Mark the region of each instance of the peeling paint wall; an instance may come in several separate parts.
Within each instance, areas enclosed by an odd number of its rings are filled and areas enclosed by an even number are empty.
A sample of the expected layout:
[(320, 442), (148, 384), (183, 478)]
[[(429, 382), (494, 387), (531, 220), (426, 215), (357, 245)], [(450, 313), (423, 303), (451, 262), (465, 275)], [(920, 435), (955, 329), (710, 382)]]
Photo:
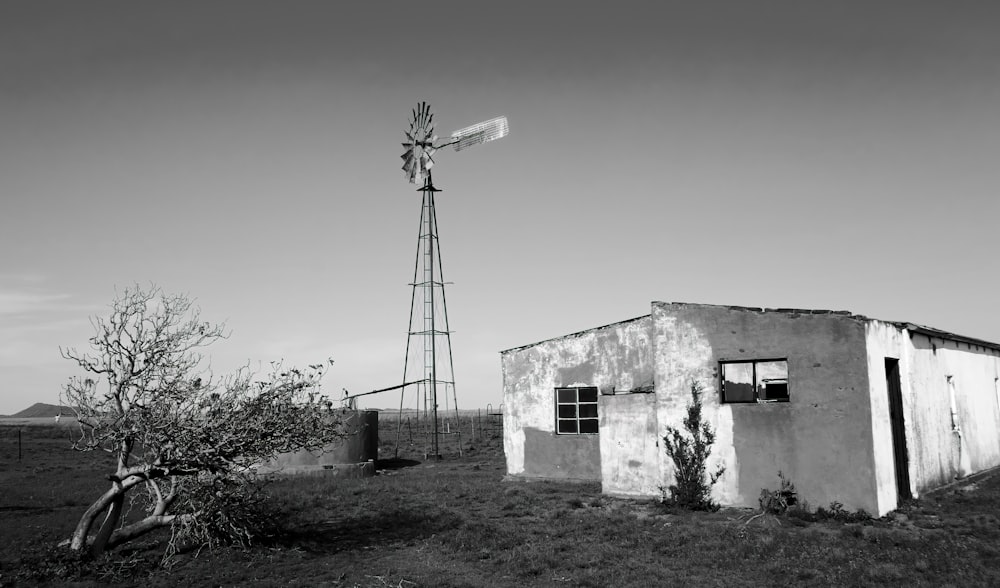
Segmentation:
[[(504, 442), (508, 474), (517, 477), (536, 477), (590, 480), (600, 480), (602, 468), (601, 435), (560, 435), (555, 433), (555, 388), (574, 386), (596, 386), (604, 393), (623, 392), (652, 383), (651, 344), (649, 334), (650, 317), (646, 316), (519, 348), (505, 351), (501, 354), (504, 396)], [(602, 395), (597, 408), (601, 419), (608, 408)]]
[(1000, 351), (971, 343), (949, 340), (922, 333), (903, 330), (894, 325), (872, 321), (869, 336), (872, 376), (873, 424), (876, 428), (875, 445), (880, 502), (884, 500), (890, 509), (895, 508), (896, 495), (891, 462), (883, 457), (887, 447), (891, 458), (891, 432), (880, 432), (879, 423), (888, 417), (883, 415), (884, 386), (877, 387), (882, 356), (900, 358), (911, 491), (914, 496), (972, 473), (1000, 465), (1000, 408), (996, 384), (1000, 376)]
[(659, 472), (659, 459), (660, 445), (656, 418), (655, 395), (650, 393), (633, 393), (601, 397), (600, 423), (601, 475), (603, 492), (608, 494), (634, 496), (658, 496), (661, 483)]
[[(825, 506), (835, 499), (851, 509), (863, 508), (871, 512), (877, 511), (864, 320), (849, 315), (803, 311), (773, 311), (719, 306), (654, 302), (652, 311), (655, 363), (657, 415), (661, 436), (667, 424), (680, 428), (689, 399), (692, 380), (703, 385), (703, 417), (714, 426), (717, 436), (708, 469), (724, 464), (726, 471), (713, 490), (713, 497), (724, 505), (757, 506), (761, 488), (778, 489), (778, 470), (794, 483), (801, 498), (816, 506)], [(763, 404), (722, 404), (720, 395), (718, 361), (787, 358), (790, 402)], [(659, 461), (665, 485), (673, 478), (673, 467), (664, 452)]]
[[(915, 413), (913, 381), (909, 376), (911, 356), (908, 337), (894, 324), (872, 320), (865, 326), (868, 352), (869, 389), (872, 425), (872, 448), (875, 473), (877, 509), (872, 513), (880, 515), (895, 509), (898, 504), (895, 466), (894, 443), (891, 424), (885, 358), (898, 359), (906, 444), (909, 455), (913, 457), (915, 448), (926, 441), (920, 433), (922, 427), (912, 418)], [(908, 465), (911, 496), (919, 496), (914, 485), (915, 475), (912, 460)]]
[[(703, 417), (717, 432), (707, 469), (726, 468), (713, 491), (713, 498), (724, 505), (756, 507), (761, 489), (778, 489), (780, 471), (795, 484), (800, 498), (816, 508), (837, 501), (849, 509), (864, 509), (879, 516), (898, 507), (894, 450), (885, 359), (898, 360), (910, 493), (914, 496), (962, 476), (1000, 465), (1000, 349), (941, 337), (941, 332), (917, 326), (883, 322), (840, 312), (797, 310), (766, 310), (739, 307), (653, 302), (651, 315), (503, 352), (504, 438), (508, 474), (515, 477), (600, 480), (605, 493), (635, 496), (657, 496), (673, 479), (673, 466), (659, 442), (669, 425), (681, 429), (693, 381), (702, 385)], [(787, 360), (789, 402), (723, 404), (720, 391), (720, 361)], [(555, 430), (555, 388), (590, 385), (598, 388), (599, 435), (556, 435)]]

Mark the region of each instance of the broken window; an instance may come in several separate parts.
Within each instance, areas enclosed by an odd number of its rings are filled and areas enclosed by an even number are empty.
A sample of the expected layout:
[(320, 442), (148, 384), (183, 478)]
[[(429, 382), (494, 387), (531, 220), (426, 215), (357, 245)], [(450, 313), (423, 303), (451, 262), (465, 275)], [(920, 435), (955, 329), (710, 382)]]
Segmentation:
[(777, 360), (761, 360), (730, 362), (720, 362), (722, 399), (726, 403), (773, 402), (789, 402), (788, 374), (787, 359)]
[(556, 388), (556, 431), (560, 434), (598, 434), (598, 413), (597, 409), (598, 395), (598, 387), (569, 387), (569, 388)]

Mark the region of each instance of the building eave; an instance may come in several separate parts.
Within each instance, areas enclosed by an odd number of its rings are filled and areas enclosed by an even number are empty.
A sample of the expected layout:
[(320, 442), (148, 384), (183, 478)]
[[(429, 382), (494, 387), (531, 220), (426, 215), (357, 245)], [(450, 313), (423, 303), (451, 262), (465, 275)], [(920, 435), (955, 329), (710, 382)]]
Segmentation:
[(549, 342), (561, 340), (566, 340), (585, 335), (589, 333), (649, 318), (650, 314), (640, 316), (592, 328), (565, 335), (551, 338), (507, 349), (499, 351), (501, 355), (532, 347)]

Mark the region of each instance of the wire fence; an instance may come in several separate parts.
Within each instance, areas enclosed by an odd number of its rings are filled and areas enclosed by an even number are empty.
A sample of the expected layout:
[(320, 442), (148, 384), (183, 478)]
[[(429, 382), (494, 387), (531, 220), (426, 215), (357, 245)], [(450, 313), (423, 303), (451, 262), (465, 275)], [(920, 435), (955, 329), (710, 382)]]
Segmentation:
[[(458, 415), (439, 413), (437, 421), (437, 443), (439, 455), (462, 455), (466, 452), (494, 448), (502, 448), (503, 432), (501, 415), (479, 409), (475, 411), (464, 411)], [(434, 419), (417, 412), (381, 411), (379, 417), (379, 440), (380, 456), (388, 457), (406, 454), (421, 454), (425, 457), (433, 454), (435, 432)]]
[(53, 419), (22, 419), (8, 418), (0, 419), (0, 460), (7, 463), (27, 460), (32, 450), (48, 444), (54, 439), (65, 437), (68, 443), (77, 423), (76, 419), (63, 417), (58, 422)]

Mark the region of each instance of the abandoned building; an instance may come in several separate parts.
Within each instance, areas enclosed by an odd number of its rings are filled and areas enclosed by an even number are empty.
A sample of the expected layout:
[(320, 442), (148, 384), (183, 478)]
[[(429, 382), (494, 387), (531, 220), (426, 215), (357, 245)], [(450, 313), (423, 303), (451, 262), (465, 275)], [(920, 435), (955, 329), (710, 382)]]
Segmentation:
[(703, 417), (717, 433), (707, 469), (725, 466), (725, 472), (713, 488), (713, 498), (723, 505), (756, 507), (762, 489), (779, 489), (779, 471), (795, 485), (799, 498), (818, 508), (837, 501), (847, 508), (882, 515), (896, 508), (900, 501), (1000, 463), (1000, 345), (909, 323), (887, 322), (839, 311), (751, 308), (698, 304), (653, 302), (649, 315), (501, 352), (503, 378), (504, 442), (509, 478), (600, 480), (604, 494), (655, 497), (672, 481), (673, 467), (661, 443), (668, 425), (681, 430), (693, 382), (702, 386)]

